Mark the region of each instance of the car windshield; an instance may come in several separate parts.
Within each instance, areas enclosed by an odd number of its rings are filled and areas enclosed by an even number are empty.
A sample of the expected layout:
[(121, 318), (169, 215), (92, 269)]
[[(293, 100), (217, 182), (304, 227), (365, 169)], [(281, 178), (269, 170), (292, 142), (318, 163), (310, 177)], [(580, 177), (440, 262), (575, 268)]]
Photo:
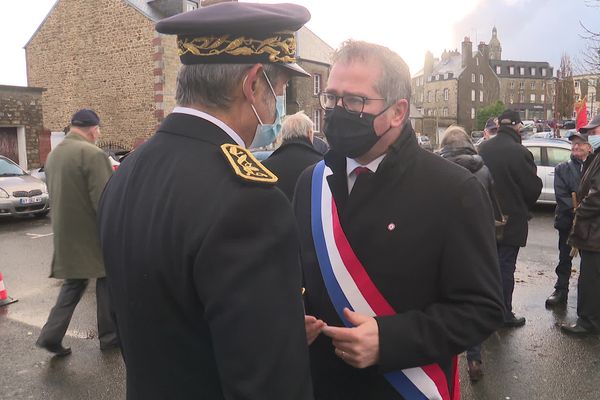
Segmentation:
[(0, 158), (0, 177), (15, 176), (20, 176), (25, 175), (25, 173), (20, 167), (9, 161), (3, 158)]

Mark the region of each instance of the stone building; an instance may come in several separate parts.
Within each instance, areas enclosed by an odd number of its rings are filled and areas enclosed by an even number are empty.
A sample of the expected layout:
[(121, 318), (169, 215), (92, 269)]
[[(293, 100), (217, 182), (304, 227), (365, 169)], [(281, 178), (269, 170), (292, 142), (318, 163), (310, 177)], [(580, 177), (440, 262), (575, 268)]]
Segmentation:
[[(58, 0), (25, 47), (26, 52), (28, 85), (47, 88), (42, 96), (45, 127), (52, 131), (61, 131), (74, 111), (83, 107), (95, 108), (102, 121), (103, 140), (120, 143), (125, 147), (131, 147), (151, 135), (164, 118), (174, 107), (176, 78), (180, 63), (178, 58), (175, 36), (156, 33), (153, 26), (160, 19), (224, 0), (96, 0), (92, 1)], [(298, 34), (299, 62), (307, 71), (321, 74), (321, 81), (327, 78), (329, 65), (324, 54), (332, 49), (305, 28)], [(307, 108), (309, 116), (314, 117), (317, 113), (314, 108), (316, 96), (303, 95), (313, 91), (314, 83), (312, 79), (294, 81), (295, 88), (287, 98), (289, 110)], [(317, 50), (311, 48), (316, 44), (323, 48)], [(322, 119), (315, 124), (320, 126)]]
[(585, 97), (588, 116), (588, 120), (600, 113), (600, 100), (598, 97), (600, 94), (600, 74), (582, 74), (573, 76), (575, 91), (575, 100), (578, 101)]
[[(39, 167), (41, 162), (45, 162), (45, 156), (49, 150), (49, 135), (43, 135), (43, 127), (42, 98), (43, 88), (11, 86), (0, 85), (0, 154), (7, 157), (17, 163), (25, 170)], [(47, 136), (47, 140), (43, 139)]]
[(426, 53), (424, 67), (412, 77), (412, 87), (413, 95), (411, 101), (423, 115), (423, 133), (431, 137), (435, 142), (439, 142), (439, 133), (452, 124), (458, 124), (464, 127), (468, 131), (475, 130), (477, 110), (496, 101), (499, 90), (499, 82), (489, 64), (489, 47), (482, 42), (475, 52), (469, 38), (465, 37), (461, 47), (461, 51), (456, 50), (443, 52), (440, 59), (434, 59), (430, 52)]

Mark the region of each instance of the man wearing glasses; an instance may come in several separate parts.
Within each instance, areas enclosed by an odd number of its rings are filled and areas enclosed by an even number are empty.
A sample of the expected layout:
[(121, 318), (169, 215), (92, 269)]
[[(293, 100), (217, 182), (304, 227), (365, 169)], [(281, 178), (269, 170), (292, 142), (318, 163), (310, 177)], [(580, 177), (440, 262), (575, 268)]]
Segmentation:
[(499, 270), (496, 256), (492, 209), (482, 185), (467, 171), (419, 147), (409, 120), (410, 78), (408, 67), (400, 57), (385, 47), (349, 40), (336, 52), (326, 91), (319, 96), (325, 112), (324, 132), (331, 148), (324, 161), (305, 171), (298, 182), (294, 205), (299, 225), (305, 289), (306, 328), (310, 345), (312, 373), (316, 399), (399, 399), (430, 398), (459, 399), (456, 355), (473, 345), (481, 342), (502, 323), (503, 310)]

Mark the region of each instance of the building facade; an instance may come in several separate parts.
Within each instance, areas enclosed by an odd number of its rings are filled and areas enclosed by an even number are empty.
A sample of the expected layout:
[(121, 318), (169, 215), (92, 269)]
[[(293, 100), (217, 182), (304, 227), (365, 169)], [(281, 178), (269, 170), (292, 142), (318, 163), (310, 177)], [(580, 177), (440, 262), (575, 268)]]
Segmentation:
[(45, 162), (45, 156), (49, 150), (49, 133), (45, 136), (43, 128), (42, 95), (45, 89), (34, 87), (25, 87), (0, 85), (0, 155), (5, 156), (21, 166), (25, 170), (39, 167), (41, 162)]
[[(28, 85), (47, 88), (42, 97), (45, 127), (52, 131), (62, 131), (74, 111), (83, 107), (95, 108), (103, 122), (103, 141), (121, 143), (129, 149), (153, 134), (159, 124), (175, 105), (176, 77), (180, 66), (175, 36), (158, 34), (154, 29), (155, 22), (164, 18), (223, 0), (192, 1), (188, 0), (58, 0), (25, 47), (26, 52)], [(309, 72), (320, 74), (323, 81), (328, 75), (328, 59), (322, 55), (332, 49), (304, 27), (297, 35), (300, 62)], [(312, 118), (318, 114), (315, 107), (319, 100), (312, 93), (314, 85), (313, 79), (294, 81), (295, 88), (287, 98), (288, 109), (305, 109)], [(314, 125), (322, 125), (322, 112), (320, 118)], [(85, 16), (85, 24), (77, 23)], [(322, 48), (313, 49), (316, 44)]]
[[(578, 101), (584, 98), (586, 99), (586, 103), (588, 118), (589, 121), (594, 116), (600, 113), (600, 99), (598, 99), (598, 95), (600, 95), (600, 74), (582, 74), (573, 76), (575, 91), (575, 100)], [(573, 116), (576, 117), (575, 113)]]

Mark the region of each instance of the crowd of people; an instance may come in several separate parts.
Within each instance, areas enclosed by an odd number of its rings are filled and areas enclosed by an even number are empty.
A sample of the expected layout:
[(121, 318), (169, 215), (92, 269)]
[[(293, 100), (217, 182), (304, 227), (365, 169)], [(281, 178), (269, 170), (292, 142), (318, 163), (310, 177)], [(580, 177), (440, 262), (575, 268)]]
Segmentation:
[[(50, 154), (47, 166), (55, 246), (51, 277), (65, 279), (57, 301), (36, 344), (61, 357), (72, 352), (61, 343), (71, 317), (89, 279), (96, 278), (100, 349), (120, 348), (126, 364), (127, 399), (201, 398), (208, 399), (460, 399), (457, 356), (466, 350), (469, 376), (474, 382), (483, 376), (481, 344), (496, 329), (520, 327), (527, 321), (511, 311), (518, 251), (527, 241), (529, 210), (538, 198), (542, 185), (531, 153), (521, 145), (519, 112), (507, 110), (485, 125), (485, 139), (477, 152), (463, 128), (454, 125), (445, 132), (438, 155), (421, 149), (408, 117), (411, 92), (409, 68), (399, 55), (380, 45), (349, 39), (335, 52), (326, 90), (318, 95), (325, 114), (324, 132), (330, 151), (317, 151), (310, 118), (301, 112), (282, 119), (285, 87), (290, 79), (310, 76), (295, 61), (295, 32), (310, 19), (309, 11), (299, 5), (226, 2), (173, 16), (157, 23), (158, 33), (176, 35), (182, 65), (177, 79), (176, 106), (148, 141), (131, 154), (114, 175), (105, 154), (93, 145), (100, 132), (98, 115), (87, 108), (74, 113), (66, 139)], [(578, 322), (562, 328), (568, 333), (600, 333), (600, 294), (594, 289), (600, 276), (600, 156), (600, 119), (599, 115), (572, 137), (573, 158), (557, 167), (557, 216), (560, 256), (555, 291), (546, 302), (550, 307), (565, 303), (573, 248), (578, 250), (582, 259), (578, 290)], [(263, 164), (247, 149), (273, 143), (276, 139), (280, 145)]]

